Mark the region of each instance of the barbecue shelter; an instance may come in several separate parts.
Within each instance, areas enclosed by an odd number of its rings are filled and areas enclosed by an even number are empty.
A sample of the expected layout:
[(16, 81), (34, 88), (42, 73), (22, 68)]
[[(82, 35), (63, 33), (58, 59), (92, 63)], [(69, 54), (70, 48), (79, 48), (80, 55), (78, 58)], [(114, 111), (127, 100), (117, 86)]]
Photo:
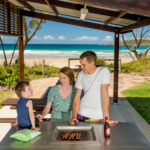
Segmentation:
[(84, 27), (98, 30), (102, 30), (114, 33), (114, 93), (113, 97), (116, 104), (118, 101), (118, 70), (119, 64), (118, 66), (119, 54), (119, 38), (120, 34), (124, 34), (130, 32), (134, 29), (150, 25), (150, 0), (110, 0), (112, 1), (104, 0), (0, 0), (0, 35), (17, 36), (19, 37), (19, 74), (20, 80), (24, 80), (24, 59), (23, 36), (23, 16), (33, 17), (41, 19), (63, 23)]

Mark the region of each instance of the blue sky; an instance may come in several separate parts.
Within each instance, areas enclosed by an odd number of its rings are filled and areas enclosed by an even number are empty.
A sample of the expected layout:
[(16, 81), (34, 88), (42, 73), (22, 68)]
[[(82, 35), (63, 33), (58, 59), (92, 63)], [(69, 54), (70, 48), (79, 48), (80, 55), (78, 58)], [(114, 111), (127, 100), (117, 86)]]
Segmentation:
[[(114, 33), (98, 30), (87, 28), (76, 26), (65, 24), (49, 21), (48, 21), (44, 24), (42, 24), (42, 29), (40, 29), (29, 43), (36, 44), (105, 44), (112, 43), (114, 39)], [(3, 36), (3, 39), (4, 43), (15, 43), (17, 38), (15, 37), (13, 37)], [(127, 38), (130, 39), (129, 35)]]
[[(41, 44), (53, 44), (51, 43), (58, 44), (105, 44), (109, 43), (113, 41), (114, 34), (113, 33), (104, 31), (87, 28), (76, 26), (60, 23), (48, 21), (44, 24), (42, 24), (42, 29), (39, 30), (30, 42), (30, 43)], [(15, 43), (16, 39), (16, 37), (13, 37), (3, 36), (3, 39), (4, 43)]]

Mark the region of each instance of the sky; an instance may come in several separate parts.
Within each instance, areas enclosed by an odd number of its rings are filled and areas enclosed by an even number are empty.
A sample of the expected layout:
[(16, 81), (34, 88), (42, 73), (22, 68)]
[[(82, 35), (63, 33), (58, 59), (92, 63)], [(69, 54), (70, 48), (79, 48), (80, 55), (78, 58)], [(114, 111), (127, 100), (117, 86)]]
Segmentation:
[[(60, 23), (49, 21), (45, 22), (47, 23), (42, 24), (42, 28), (39, 30), (38, 30), (36, 34), (29, 43), (30, 44), (105, 44), (105, 45), (113, 42), (114, 40), (114, 33), (100, 30), (93, 29), (82, 27), (71, 25)], [(9, 36), (2, 36), (4, 44), (5, 43), (15, 43), (17, 39), (17, 37)], [(126, 39), (130, 39), (129, 35)]]

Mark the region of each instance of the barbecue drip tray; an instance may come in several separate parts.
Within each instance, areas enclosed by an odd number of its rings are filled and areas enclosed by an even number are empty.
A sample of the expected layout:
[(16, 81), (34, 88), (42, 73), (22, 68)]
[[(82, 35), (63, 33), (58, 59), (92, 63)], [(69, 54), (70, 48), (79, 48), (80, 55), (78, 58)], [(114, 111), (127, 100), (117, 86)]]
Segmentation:
[(96, 140), (93, 127), (91, 126), (56, 126), (54, 136), (54, 141), (94, 141)]

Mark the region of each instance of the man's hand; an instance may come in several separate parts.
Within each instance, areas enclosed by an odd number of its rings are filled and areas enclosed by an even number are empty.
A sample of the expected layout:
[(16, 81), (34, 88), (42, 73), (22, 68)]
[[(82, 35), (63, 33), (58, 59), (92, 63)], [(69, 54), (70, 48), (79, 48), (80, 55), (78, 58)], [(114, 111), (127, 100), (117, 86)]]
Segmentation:
[(79, 122), (77, 118), (71, 118), (69, 121), (70, 125), (74, 126)]
[(114, 125), (118, 124), (118, 121), (114, 120), (109, 120), (109, 124), (110, 126), (114, 126)]

